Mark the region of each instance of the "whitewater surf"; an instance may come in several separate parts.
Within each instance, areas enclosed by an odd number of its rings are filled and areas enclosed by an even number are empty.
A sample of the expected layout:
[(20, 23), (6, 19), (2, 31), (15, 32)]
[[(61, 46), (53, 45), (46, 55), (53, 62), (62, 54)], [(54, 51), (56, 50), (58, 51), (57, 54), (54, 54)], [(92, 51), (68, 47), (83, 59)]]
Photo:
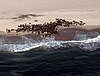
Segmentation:
[(6, 52), (18, 52), (29, 51), (29, 50), (37, 48), (42, 47), (42, 49), (48, 48), (48, 49), (52, 48), (54, 49), (63, 48), (72, 47), (76, 47), (84, 50), (93, 51), (99, 48), (100, 48), (100, 35), (96, 32), (87, 33), (87, 34), (82, 33), (78, 32), (73, 40), (69, 41), (55, 40), (55, 38), (53, 36), (44, 38), (40, 37), (43, 39), (39, 40), (35, 40), (31, 38), (29, 38), (25, 36), (21, 36), (22, 40), (20, 42), (16, 42), (18, 41), (11, 43), (9, 40), (9, 43), (6, 43), (6, 38), (2, 37), (0, 39), (0, 50)]

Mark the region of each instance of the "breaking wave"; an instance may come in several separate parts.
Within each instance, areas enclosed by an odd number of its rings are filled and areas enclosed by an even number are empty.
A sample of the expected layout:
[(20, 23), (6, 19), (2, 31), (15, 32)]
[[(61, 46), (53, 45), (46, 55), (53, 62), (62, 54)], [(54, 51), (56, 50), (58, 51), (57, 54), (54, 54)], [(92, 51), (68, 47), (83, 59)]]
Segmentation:
[(62, 41), (54, 40), (56, 39), (52, 36), (53, 37), (47, 37), (40, 40), (37, 40), (37, 41), (27, 37), (23, 36), (21, 37), (23, 40), (23, 42), (19, 43), (5, 43), (5, 39), (4, 38), (0, 38), (0, 50), (6, 52), (19, 52), (26, 51), (36, 48), (38, 48), (43, 47), (40, 49), (49, 49), (54, 48), (52, 49), (64, 48), (71, 47), (75, 47), (85, 50), (93, 51), (99, 48), (100, 48), (100, 35), (96, 32), (92, 32), (87, 34), (79, 32), (77, 32), (77, 34), (74, 39), (75, 40), (67, 41)]

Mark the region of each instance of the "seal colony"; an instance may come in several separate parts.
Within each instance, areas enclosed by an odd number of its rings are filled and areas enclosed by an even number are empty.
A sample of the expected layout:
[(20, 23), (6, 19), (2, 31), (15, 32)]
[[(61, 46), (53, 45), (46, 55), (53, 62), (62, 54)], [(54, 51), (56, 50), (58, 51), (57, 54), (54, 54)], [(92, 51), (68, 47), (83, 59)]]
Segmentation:
[[(86, 23), (82, 21), (78, 21), (80, 22), (74, 20), (72, 21), (68, 21), (64, 19), (56, 18), (55, 21), (47, 22), (46, 22), (42, 24), (31, 24), (33, 23), (25, 24), (27, 23), (18, 25), (17, 29), (6, 29), (7, 34), (8, 33), (11, 33), (15, 31), (17, 36), (19, 32), (24, 32), (22, 33), (26, 32), (31, 33), (29, 32), (36, 34), (38, 34), (44, 37), (54, 35), (52, 34), (56, 34), (59, 35), (58, 30), (59, 32), (60, 27), (67, 28), (65, 27), (76, 26), (82, 26), (86, 24)], [(38, 20), (35, 20), (33, 21), (38, 22)]]

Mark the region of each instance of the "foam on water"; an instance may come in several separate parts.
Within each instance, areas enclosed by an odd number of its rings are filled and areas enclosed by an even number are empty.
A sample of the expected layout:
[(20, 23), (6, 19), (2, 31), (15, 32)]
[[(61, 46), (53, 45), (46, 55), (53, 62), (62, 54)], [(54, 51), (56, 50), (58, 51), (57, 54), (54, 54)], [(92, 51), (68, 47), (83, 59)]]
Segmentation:
[(63, 48), (71, 46), (69, 47), (76, 47), (80, 48), (84, 50), (87, 50), (92, 51), (97, 49), (100, 48), (100, 35), (97, 34), (97, 36), (90, 38), (88, 37), (87, 39), (86, 35), (84, 40), (83, 35), (83, 33), (81, 37), (81, 34), (79, 37), (78, 33), (75, 37), (75, 40), (67, 41), (58, 41), (54, 39), (56, 38), (52, 37), (48, 37), (41, 39), (43, 40), (36, 41), (32, 39), (22, 36), (22, 38), (24, 42), (25, 43), (16, 43), (18, 44), (14, 43), (8, 43), (10, 44), (5, 43), (5, 42), (4, 38), (1, 38), (0, 41), (0, 49), (1, 51), (16, 52), (26, 51), (36, 48), (41, 47), (50, 49), (51, 48), (58, 49), (56, 48), (65, 47)]

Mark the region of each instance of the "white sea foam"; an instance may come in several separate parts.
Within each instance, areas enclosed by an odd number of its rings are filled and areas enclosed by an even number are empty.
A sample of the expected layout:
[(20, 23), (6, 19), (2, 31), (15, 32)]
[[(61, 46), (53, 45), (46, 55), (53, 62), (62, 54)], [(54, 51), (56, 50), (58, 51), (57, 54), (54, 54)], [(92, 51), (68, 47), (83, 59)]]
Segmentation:
[(16, 44), (12, 43), (14, 44), (10, 44), (4, 43), (4, 39), (0, 39), (0, 50), (4, 51), (15, 52), (27, 51), (32, 49), (40, 47), (47, 48), (52, 48), (56, 49), (62, 47), (70, 47), (68, 46), (72, 47), (76, 47), (80, 48), (84, 50), (87, 50), (92, 51), (97, 49), (100, 48), (100, 35), (96, 36), (95, 38), (91, 38), (82, 40), (78, 40), (66, 41), (58, 41), (54, 39), (56, 38), (52, 37), (49, 37), (45, 38), (40, 41), (35, 41), (32, 39), (22, 36), (22, 38), (24, 41), (24, 43)]

